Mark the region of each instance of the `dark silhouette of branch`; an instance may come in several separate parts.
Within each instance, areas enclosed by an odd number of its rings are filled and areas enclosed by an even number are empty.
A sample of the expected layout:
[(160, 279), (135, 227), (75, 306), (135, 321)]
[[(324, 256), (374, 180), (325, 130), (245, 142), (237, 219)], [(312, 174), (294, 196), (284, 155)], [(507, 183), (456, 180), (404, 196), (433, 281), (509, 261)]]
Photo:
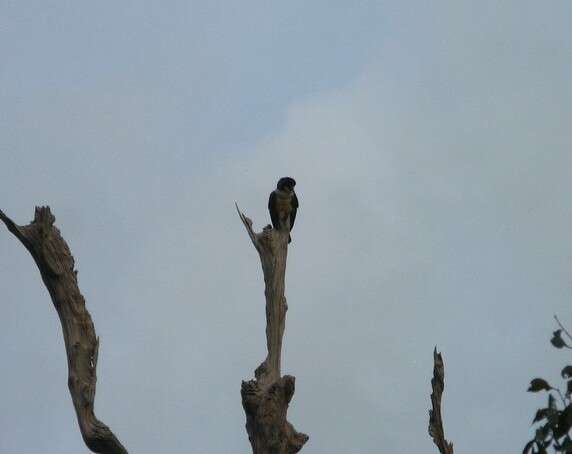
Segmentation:
[(16, 236), (32, 255), (40, 271), (43, 282), (48, 290), (61, 322), (68, 361), (68, 385), (84, 442), (91, 451), (102, 454), (128, 454), (126, 450), (108, 427), (96, 418), (94, 412), (94, 403), (96, 387), (96, 371), (99, 343), (91, 317), (85, 306), (85, 302), (77, 284), (77, 272), (74, 268), (74, 259), (67, 244), (54, 224), (56, 218), (51, 214), (50, 207), (36, 207), (34, 219), (28, 226), (18, 226), (0, 210), (0, 218), (11, 232)]
[(438, 449), (441, 454), (453, 454), (453, 445), (445, 439), (441, 409), (441, 401), (444, 388), (444, 364), (441, 354), (434, 348), (434, 366), (433, 377), (431, 381), (432, 389), (431, 399), (433, 408), (429, 410), (429, 424), (428, 431)]

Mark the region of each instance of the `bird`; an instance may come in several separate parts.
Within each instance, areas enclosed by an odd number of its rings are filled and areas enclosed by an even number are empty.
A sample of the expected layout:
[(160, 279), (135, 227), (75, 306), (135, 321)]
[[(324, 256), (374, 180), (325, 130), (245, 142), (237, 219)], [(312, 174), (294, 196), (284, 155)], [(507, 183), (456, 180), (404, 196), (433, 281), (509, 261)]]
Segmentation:
[[(284, 177), (279, 179), (275, 190), (271, 192), (268, 203), (268, 207), (274, 229), (291, 231), (294, 225), (299, 204), (294, 188), (296, 184), (295, 180), (290, 177)], [(289, 234), (288, 243), (292, 242)]]

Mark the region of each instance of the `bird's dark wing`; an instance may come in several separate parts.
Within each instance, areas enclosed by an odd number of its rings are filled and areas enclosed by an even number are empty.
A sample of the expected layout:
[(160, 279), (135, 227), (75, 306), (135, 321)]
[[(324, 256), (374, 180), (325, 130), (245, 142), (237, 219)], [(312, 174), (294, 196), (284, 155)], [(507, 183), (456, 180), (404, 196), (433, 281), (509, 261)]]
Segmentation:
[(268, 208), (273, 226), (276, 229), (280, 228), (279, 227), (279, 219), (278, 214), (276, 211), (276, 195), (274, 191), (273, 190), (270, 194), (268, 204)]
[(297, 197), (295, 193), (294, 192), (292, 199), (292, 210), (290, 216), (290, 230), (292, 230), (296, 218), (297, 210), (299, 205)]

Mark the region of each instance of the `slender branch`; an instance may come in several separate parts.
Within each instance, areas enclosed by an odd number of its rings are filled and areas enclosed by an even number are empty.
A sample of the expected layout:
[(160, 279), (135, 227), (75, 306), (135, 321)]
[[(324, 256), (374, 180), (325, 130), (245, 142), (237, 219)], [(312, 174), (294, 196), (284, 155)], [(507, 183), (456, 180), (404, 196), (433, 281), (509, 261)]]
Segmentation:
[(435, 346), (434, 353), (434, 366), (433, 377), (431, 381), (432, 389), (431, 399), (433, 408), (429, 410), (429, 424), (428, 431), (438, 449), (441, 454), (453, 454), (453, 445), (446, 440), (443, 427), (443, 423), (441, 411), (441, 401), (444, 388), (444, 365), (442, 357), (437, 351)]
[(18, 226), (0, 210), (0, 218), (6, 226), (22, 243), (32, 255), (40, 271), (43, 282), (48, 290), (61, 322), (68, 361), (68, 385), (84, 442), (91, 451), (102, 454), (128, 454), (126, 450), (108, 427), (96, 418), (94, 412), (94, 403), (96, 387), (96, 369), (98, 357), (99, 341), (90, 315), (85, 306), (85, 301), (77, 285), (77, 272), (74, 268), (74, 259), (67, 244), (54, 224), (56, 218), (51, 214), (50, 207), (36, 207), (34, 220), (27, 226)]

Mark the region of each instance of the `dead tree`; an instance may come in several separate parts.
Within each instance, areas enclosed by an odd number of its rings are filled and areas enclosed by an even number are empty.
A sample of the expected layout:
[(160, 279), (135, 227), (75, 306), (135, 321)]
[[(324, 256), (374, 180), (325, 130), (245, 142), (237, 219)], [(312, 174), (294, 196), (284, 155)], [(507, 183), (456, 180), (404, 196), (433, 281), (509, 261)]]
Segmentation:
[(453, 447), (452, 443), (448, 442), (445, 437), (441, 409), (441, 402), (444, 389), (444, 365), (441, 353), (438, 353), (435, 347), (434, 352), (434, 366), (433, 377), (431, 381), (432, 389), (431, 397), (432, 407), (429, 411), (429, 424), (428, 431), (438, 449), (441, 454), (453, 454)]
[[(0, 219), (14, 236), (25, 246), (35, 261), (61, 321), (68, 363), (68, 384), (83, 440), (91, 451), (102, 454), (127, 454), (127, 451), (109, 428), (94, 415), (94, 407), (99, 340), (96, 335), (94, 325), (78, 286), (77, 272), (74, 268), (74, 259), (67, 244), (54, 224), (55, 218), (47, 207), (36, 207), (34, 219), (29, 225), (18, 226), (0, 210)], [(285, 277), (289, 232), (267, 226), (259, 234), (252, 230), (252, 221), (241, 212), (236, 206), (237, 211), (260, 258), (265, 282), (267, 357), (254, 371), (255, 379), (242, 382), (241, 390), (242, 402), (246, 417), (246, 428), (254, 454), (290, 454), (299, 452), (310, 437), (296, 431), (286, 418), (287, 410), (295, 389), (295, 377), (289, 375), (281, 376), (281, 353), (287, 307), (285, 295)], [(435, 349), (431, 399), (433, 408), (429, 412), (429, 433), (441, 454), (453, 454), (453, 445), (445, 439), (441, 409), (441, 400), (444, 387), (444, 366), (442, 356)]]
[[(77, 272), (74, 268), (74, 259), (67, 244), (54, 224), (55, 218), (48, 207), (36, 207), (34, 219), (29, 225), (19, 226), (0, 210), (0, 218), (9, 230), (28, 250), (35, 261), (61, 321), (68, 362), (68, 384), (83, 440), (91, 451), (102, 454), (127, 454), (127, 451), (109, 428), (95, 417), (94, 408), (99, 339), (96, 335), (94, 325), (78, 286)], [(265, 280), (267, 357), (255, 371), (255, 380), (242, 381), (241, 394), (247, 421), (246, 426), (254, 454), (289, 454), (299, 452), (309, 437), (295, 430), (286, 418), (287, 409), (295, 391), (295, 377), (288, 375), (282, 376), (280, 371), (281, 351), (287, 305), (285, 297), (285, 274), (289, 232), (266, 227), (260, 234), (252, 231), (252, 222), (239, 211), (239, 215), (260, 257)]]
[(43, 281), (48, 290), (61, 322), (68, 362), (68, 384), (83, 440), (91, 451), (102, 454), (128, 454), (126, 450), (108, 427), (96, 418), (94, 411), (94, 403), (96, 387), (96, 371), (99, 341), (90, 315), (86, 308), (84, 299), (78, 287), (77, 272), (74, 268), (74, 259), (67, 244), (54, 224), (55, 218), (48, 207), (36, 207), (34, 219), (29, 225), (18, 226), (0, 210), (0, 218), (8, 228), (30, 252), (38, 267)]
[(295, 377), (289, 375), (281, 376), (281, 353), (287, 307), (285, 295), (285, 277), (289, 231), (266, 226), (261, 233), (255, 233), (252, 228), (252, 221), (235, 206), (250, 238), (260, 257), (265, 282), (267, 357), (254, 371), (255, 379), (242, 382), (241, 390), (242, 402), (246, 415), (246, 428), (254, 454), (287, 454), (299, 452), (309, 437), (305, 434), (297, 432), (286, 419), (287, 409), (295, 391)]

